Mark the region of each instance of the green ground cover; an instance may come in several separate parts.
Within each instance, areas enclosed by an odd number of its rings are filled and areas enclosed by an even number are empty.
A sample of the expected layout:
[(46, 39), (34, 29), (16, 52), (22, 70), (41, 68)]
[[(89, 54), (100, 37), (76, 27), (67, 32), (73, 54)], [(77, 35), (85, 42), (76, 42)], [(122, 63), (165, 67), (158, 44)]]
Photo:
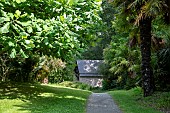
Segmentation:
[(145, 98), (142, 96), (142, 92), (141, 88), (133, 88), (135, 89), (127, 90), (122, 90), (110, 91), (109, 93), (113, 98), (118, 105), (124, 113), (156, 113), (167, 112), (169, 111), (170, 113), (170, 92), (155, 92), (152, 96), (146, 97)]
[(0, 113), (85, 113), (85, 112), (86, 101), (91, 92), (82, 90), (73, 89), (61, 87), (53, 85), (26, 84), (12, 83), (1, 83), (0, 86)]

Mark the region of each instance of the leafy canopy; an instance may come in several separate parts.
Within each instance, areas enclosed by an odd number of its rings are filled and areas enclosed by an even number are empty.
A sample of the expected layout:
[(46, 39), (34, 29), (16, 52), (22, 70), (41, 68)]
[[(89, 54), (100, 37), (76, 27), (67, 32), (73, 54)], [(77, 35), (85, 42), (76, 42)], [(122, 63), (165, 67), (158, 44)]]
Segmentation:
[(7, 52), (12, 59), (18, 56), (26, 58), (34, 54), (43, 55), (50, 55), (67, 60), (72, 57), (83, 49), (88, 44), (92, 42), (95, 38), (95, 32), (96, 32), (95, 28), (100, 26), (101, 20), (98, 14), (100, 4), (99, 0), (94, 1), (90, 0), (84, 1), (86, 0), (0, 0), (0, 55)]

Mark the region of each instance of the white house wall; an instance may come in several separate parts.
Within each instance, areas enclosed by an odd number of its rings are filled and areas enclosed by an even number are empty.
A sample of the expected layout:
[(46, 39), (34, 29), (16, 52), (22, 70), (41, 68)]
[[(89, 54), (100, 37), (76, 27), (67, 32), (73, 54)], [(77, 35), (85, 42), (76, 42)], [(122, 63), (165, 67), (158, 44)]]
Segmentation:
[(95, 77), (80, 77), (79, 80), (80, 82), (88, 84), (92, 86), (93, 87), (102, 87), (102, 80), (103, 80), (100, 76), (99, 78)]

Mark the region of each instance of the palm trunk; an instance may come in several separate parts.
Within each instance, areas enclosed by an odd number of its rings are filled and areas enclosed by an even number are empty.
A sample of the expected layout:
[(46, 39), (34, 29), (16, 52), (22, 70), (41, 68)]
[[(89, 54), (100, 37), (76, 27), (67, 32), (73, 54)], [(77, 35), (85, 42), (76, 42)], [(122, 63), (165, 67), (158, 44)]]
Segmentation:
[(149, 17), (145, 17), (147, 18), (143, 18), (140, 22), (140, 33), (141, 47), (142, 63), (141, 67), (143, 82), (144, 97), (151, 95), (153, 92), (154, 87), (152, 86), (154, 86), (153, 81), (153, 73), (150, 62), (151, 60), (151, 18)]

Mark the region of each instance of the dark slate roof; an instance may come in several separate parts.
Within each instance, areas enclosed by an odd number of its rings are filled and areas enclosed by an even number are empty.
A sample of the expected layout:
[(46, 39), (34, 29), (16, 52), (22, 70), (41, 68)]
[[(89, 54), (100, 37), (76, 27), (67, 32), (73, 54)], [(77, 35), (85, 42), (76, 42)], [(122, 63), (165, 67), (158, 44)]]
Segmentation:
[(78, 69), (80, 74), (80, 76), (86, 75), (84, 76), (88, 75), (92, 76), (96, 75), (94, 76), (100, 76), (98, 72), (99, 68), (98, 69), (99, 65), (101, 65), (103, 62), (103, 60), (77, 60)]

